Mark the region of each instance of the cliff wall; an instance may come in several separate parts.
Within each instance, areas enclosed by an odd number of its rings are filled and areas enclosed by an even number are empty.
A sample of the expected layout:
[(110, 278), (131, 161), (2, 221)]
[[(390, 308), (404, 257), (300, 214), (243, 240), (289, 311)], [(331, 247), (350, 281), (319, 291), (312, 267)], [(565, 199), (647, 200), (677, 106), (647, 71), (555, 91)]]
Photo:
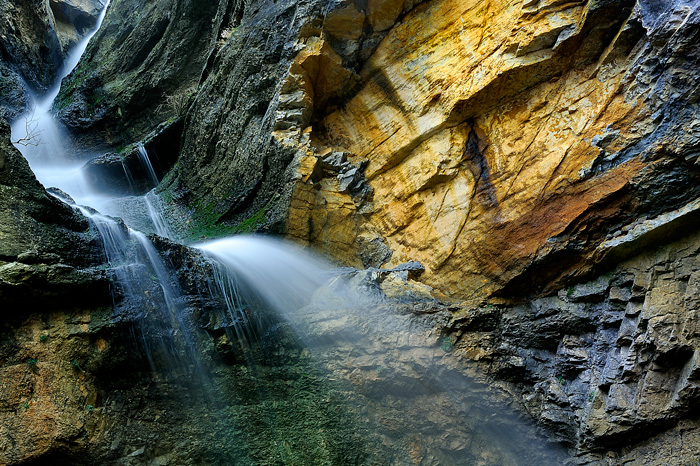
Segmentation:
[[(444, 344), (451, 354), (543, 427), (549, 438), (564, 443), (579, 464), (687, 464), (698, 455), (698, 263), (700, 125), (696, 79), (700, 56), (700, 4), (696, 1), (598, 0), (563, 2), (546, 0), (321, 2), (317, 1), (190, 2), (161, 0), (144, 5), (131, 0), (114, 0), (104, 25), (82, 63), (67, 80), (56, 108), (82, 148), (101, 146), (117, 150), (178, 119), (182, 135), (176, 163), (158, 189), (181, 236), (193, 240), (236, 232), (274, 232), (303, 243), (348, 266), (389, 268), (416, 259), (426, 267), (419, 281), (405, 280), (413, 294), (396, 296), (398, 312), (436, 315), (428, 341), (400, 349), (412, 354)], [(369, 363), (347, 377), (359, 384), (388, 381)], [(138, 452), (136, 438), (116, 453), (99, 452), (105, 458)], [(380, 287), (397, 281), (386, 272), (373, 271)], [(8, 263), (19, 263), (23, 247), (6, 253)], [(444, 364), (435, 356), (420, 360), (426, 367)], [(143, 381), (140, 400), (152, 399)], [(458, 455), (463, 445), (456, 441), (450, 453)], [(22, 407), (19, 397), (11, 408), (16, 415)], [(118, 412), (111, 425), (116, 426), (125, 412)], [(23, 238), (16, 228), (7, 237)], [(26, 351), (11, 361), (16, 367)], [(369, 351), (364, 360), (380, 357)]]

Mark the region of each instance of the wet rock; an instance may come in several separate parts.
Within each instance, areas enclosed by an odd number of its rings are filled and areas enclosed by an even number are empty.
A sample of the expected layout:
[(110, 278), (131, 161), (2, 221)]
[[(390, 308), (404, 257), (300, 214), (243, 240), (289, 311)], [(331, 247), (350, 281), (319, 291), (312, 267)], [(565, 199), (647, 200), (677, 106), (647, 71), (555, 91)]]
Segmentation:
[[(142, 195), (156, 187), (156, 184), (174, 164), (179, 147), (182, 128), (182, 121), (178, 120), (160, 126), (144, 138), (140, 145), (133, 145), (120, 154), (108, 153), (90, 160), (83, 166), (83, 172), (87, 178), (89, 184), (103, 192), (119, 196), (128, 195)], [(148, 160), (144, 160), (144, 151)]]
[[(686, 301), (686, 281), (697, 267), (698, 235), (694, 233), (679, 241), (653, 249), (618, 265), (612, 271), (587, 282), (560, 291), (557, 297), (535, 299), (527, 306), (501, 307), (487, 333), (474, 320), (483, 310), (462, 311), (454, 317), (453, 329), (460, 338), (456, 344), (462, 355), (511, 385), (529, 412), (557, 438), (575, 447), (577, 464), (598, 464), (604, 456), (610, 464), (643, 464), (650, 460), (649, 445), (664, 441), (672, 443), (680, 451), (688, 446), (679, 439), (676, 425), (683, 425), (689, 436), (697, 430), (696, 406), (699, 402), (695, 372), (697, 343), (688, 339), (696, 332), (698, 314), (692, 301)], [(633, 277), (645, 277), (644, 282), (634, 279), (643, 291), (643, 304), (629, 292)], [(477, 352), (473, 343), (477, 341), (497, 350)], [(687, 458), (669, 458), (671, 464), (686, 464)], [(573, 289), (581, 292), (573, 299)], [(609, 452), (599, 456), (597, 450)]]
[(98, 147), (114, 151), (144, 138), (160, 124), (171, 119), (184, 117), (206, 64), (210, 49), (215, 45), (218, 31), (230, 26), (221, 24), (229, 2), (191, 3), (162, 1), (145, 5), (133, 0), (116, 0), (111, 3), (101, 28), (94, 38), (80, 64), (66, 80), (55, 103), (55, 108), (61, 121), (73, 132), (79, 151)]
[(50, 5), (55, 24), (56, 32), (64, 54), (65, 56), (75, 44), (86, 34), (92, 30), (95, 26), (100, 13), (106, 5), (107, 0), (50, 0)]

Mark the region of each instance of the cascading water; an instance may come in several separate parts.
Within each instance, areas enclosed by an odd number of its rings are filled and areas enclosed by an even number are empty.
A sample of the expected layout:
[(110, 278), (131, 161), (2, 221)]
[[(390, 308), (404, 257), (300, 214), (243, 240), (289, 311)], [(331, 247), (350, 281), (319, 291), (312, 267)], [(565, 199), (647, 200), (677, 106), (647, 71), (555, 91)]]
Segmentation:
[[(102, 238), (106, 257), (123, 293), (129, 300), (139, 303), (142, 314), (148, 314), (149, 331), (160, 336), (157, 340), (141, 337), (147, 357), (154, 367), (158, 365), (152, 356), (156, 353), (167, 359), (166, 364), (172, 366), (196, 366), (196, 359), (190, 356), (187, 362), (174, 361), (175, 355), (182, 352), (174, 350), (176, 334), (187, 340), (188, 332), (180, 320), (182, 305), (178, 303), (178, 293), (173, 284), (172, 274), (166, 268), (148, 238), (143, 234), (110, 217), (117, 216), (133, 220), (136, 226), (146, 225), (146, 230), (165, 232), (162, 219), (158, 217), (156, 221), (140, 218), (145, 215), (126, 215), (135, 212), (155, 213), (154, 200), (146, 200), (146, 196), (133, 196), (125, 198), (115, 198), (105, 194), (89, 184), (84, 172), (84, 161), (71, 159), (68, 154), (67, 139), (51, 114), (52, 105), (59, 92), (61, 81), (76, 67), (90, 40), (99, 28), (109, 7), (108, 2), (100, 14), (95, 28), (82, 39), (69, 54), (55, 84), (42, 99), (34, 95), (32, 108), (12, 125), (13, 141), (23, 141), (17, 145), (41, 183), (48, 187), (56, 187), (71, 198), (61, 200), (75, 202), (83, 214), (90, 218)], [(149, 182), (154, 188), (158, 181), (145, 149), (140, 145), (141, 161), (149, 177)], [(155, 345), (159, 347), (159, 351), (149, 350)]]
[[(31, 143), (18, 145), (42, 184), (65, 191), (92, 221), (103, 240), (105, 255), (129, 309), (121, 311), (143, 323), (138, 338), (155, 374), (178, 374), (196, 385), (215, 386), (197, 350), (203, 340), (215, 338), (219, 347), (237, 341), (249, 366), (242, 374), (252, 374), (259, 411), (231, 416), (238, 421), (248, 416), (254, 432), (265, 432), (272, 439), (263, 447), (251, 447), (245, 458), (265, 457), (264, 464), (441, 464), (445, 465), (488, 464), (559, 464), (561, 453), (547, 450), (546, 445), (532, 445), (533, 430), (508, 411), (487, 400), (486, 388), (469, 380), (445, 346), (436, 345), (430, 322), (403, 311), (389, 311), (392, 305), (371, 286), (374, 272), (339, 271), (309, 254), (276, 240), (238, 236), (195, 246), (211, 260), (209, 294), (222, 302), (217, 314), (210, 317), (209, 336), (196, 326), (179, 287), (175, 272), (143, 231), (174, 240), (154, 191), (142, 196), (114, 197), (90, 185), (83, 172), (84, 162), (69, 158), (63, 136), (50, 111), (62, 80), (75, 66), (104, 17), (106, 6), (95, 29), (73, 50), (56, 84), (44, 98), (38, 99), (30, 112), (12, 125), (13, 139)], [(150, 188), (159, 182), (145, 146), (138, 144), (138, 154)], [(294, 367), (277, 368), (278, 361), (294, 361)], [(254, 444), (244, 432), (234, 438)], [(300, 391), (285, 394), (291, 385)], [(235, 408), (218, 399), (231, 412)]]

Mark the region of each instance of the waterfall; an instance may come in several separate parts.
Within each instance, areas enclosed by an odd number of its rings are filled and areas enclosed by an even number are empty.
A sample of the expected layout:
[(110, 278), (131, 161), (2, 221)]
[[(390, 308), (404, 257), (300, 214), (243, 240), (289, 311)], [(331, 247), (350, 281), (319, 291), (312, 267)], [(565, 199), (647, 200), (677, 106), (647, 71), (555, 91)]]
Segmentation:
[[(82, 213), (89, 218), (101, 237), (106, 258), (121, 293), (138, 310), (134, 319), (141, 324), (138, 329), (144, 353), (155, 373), (164, 369), (198, 373), (198, 379), (204, 380), (198, 358), (195, 354), (195, 344), (191, 329), (183, 320), (184, 308), (173, 271), (168, 268), (149, 239), (142, 231), (169, 236), (169, 230), (157, 206), (159, 201), (153, 192), (143, 196), (114, 197), (89, 184), (84, 172), (84, 161), (75, 160), (69, 156), (68, 140), (51, 113), (53, 102), (59, 93), (61, 82), (76, 67), (90, 40), (98, 30), (109, 6), (108, 2), (100, 14), (94, 29), (71, 50), (55, 83), (44, 98), (33, 95), (33, 103), (27, 114), (12, 124), (12, 140), (31, 138), (31, 144), (16, 144), (29, 163), (37, 178), (44, 186), (57, 188), (68, 195)], [(149, 184), (154, 188), (159, 182), (144, 145), (138, 144), (139, 161), (147, 175)], [(27, 122), (31, 122), (32, 135), (25, 135)], [(126, 223), (114, 218), (123, 218)]]
[(159, 181), (149, 157), (148, 153), (143, 143), (139, 142), (137, 146), (137, 151), (140, 163), (146, 174), (147, 180), (152, 189), (158, 185)]
[[(42, 185), (59, 188), (72, 197), (82, 213), (89, 218), (102, 239), (105, 255), (127, 309), (120, 310), (140, 324), (138, 338), (154, 374), (176, 373), (195, 387), (215, 385), (198, 349), (204, 340), (233, 348), (239, 343), (250, 366), (240, 374), (265, 375), (255, 357), (268, 348), (269, 368), (284, 358), (313, 363), (267, 374), (271, 389), (256, 381), (257, 399), (272, 417), (253, 419), (275, 435), (265, 451), (279, 460), (270, 464), (412, 464), (419, 455), (428, 455), (430, 464), (456, 465), (477, 464), (537, 464), (543, 457), (548, 464), (558, 464), (561, 454), (548, 451), (531, 427), (506, 409), (486, 399), (486, 386), (474, 382), (460, 368), (459, 359), (451, 354), (449, 345), (440, 345), (428, 317), (415, 316), (404, 308), (391, 309), (392, 304), (374, 287), (386, 271), (361, 272), (335, 269), (331, 264), (282, 241), (243, 235), (195, 245), (210, 261), (209, 299), (220, 304), (206, 335), (190, 314), (177, 278), (177, 271), (162, 255), (147, 234), (155, 234), (174, 241), (158, 197), (152, 190), (144, 196), (111, 196), (86, 182), (82, 161), (71, 160), (65, 147), (66, 140), (50, 111), (62, 80), (75, 66), (104, 17), (106, 6), (94, 30), (73, 49), (57, 82), (45, 97), (38, 99), (25, 117), (12, 124), (13, 140), (20, 140), (30, 123), (37, 144), (18, 145)], [(289, 385), (302, 387), (305, 395), (287, 397), (287, 406), (298, 407), (304, 401), (311, 408), (298, 419), (281, 407), (279, 400)], [(159, 181), (146, 149), (140, 142), (136, 148), (150, 187), (155, 187)], [(345, 447), (344, 460), (319, 460), (335, 447), (334, 442)], [(318, 412), (336, 419), (319, 419), (312, 429), (304, 423)], [(317, 433), (330, 426), (339, 433), (329, 441)], [(424, 435), (434, 440), (416, 453)], [(350, 430), (362, 433), (351, 439), (342, 437)], [(486, 459), (477, 458), (481, 447)], [(228, 341), (220, 335), (228, 331)]]

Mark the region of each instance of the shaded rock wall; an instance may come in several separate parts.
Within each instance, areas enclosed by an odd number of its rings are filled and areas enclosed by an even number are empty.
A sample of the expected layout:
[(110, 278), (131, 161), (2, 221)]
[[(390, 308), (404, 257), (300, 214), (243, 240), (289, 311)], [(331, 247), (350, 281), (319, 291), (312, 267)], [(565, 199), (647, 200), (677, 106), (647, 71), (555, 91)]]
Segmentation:
[(14, 310), (7, 309), (8, 315), (30, 311), (29, 305), (43, 305), (61, 300), (78, 302), (83, 299), (89, 301), (107, 290), (105, 278), (90, 268), (103, 264), (101, 241), (95, 232), (91, 231), (88, 221), (69, 206), (48, 194), (35, 178), (26, 161), (17, 149), (9, 143), (10, 127), (0, 119), (0, 218), (0, 298)]
[(102, 328), (111, 315), (110, 285), (103, 266), (101, 241), (84, 217), (62, 202), (47, 193), (35, 178), (24, 158), (9, 142), (11, 128), (0, 118), (0, 298), (2, 312), (0, 329), (0, 464), (16, 464), (49, 454), (66, 446), (69, 442), (83, 443), (85, 434), (98, 431), (101, 427), (90, 419), (84, 407), (95, 404), (95, 378), (78, 367), (90, 355), (98, 360), (102, 354), (104, 340), (88, 333), (89, 327)]
[(0, 39), (0, 105), (7, 113), (7, 118), (13, 119), (23, 112), (28, 103), (28, 93), (30, 89), (39, 94), (43, 94), (54, 81), (70, 48), (86, 33), (94, 27), (98, 15), (103, 5), (102, 0), (29, 0), (15, 1), (5, 0), (0, 3), (0, 30), (4, 31)]
[(456, 350), (495, 377), (497, 384), (514, 393), (539, 424), (577, 450), (581, 464), (686, 464), (697, 455), (698, 418), (697, 335), (697, 289), (699, 238), (694, 227), (692, 234), (671, 244), (654, 248), (616, 266), (613, 270), (590, 281), (561, 289), (554, 295), (512, 307), (488, 306), (464, 309), (452, 315)]
[(74, 135), (78, 151), (87, 150), (93, 153), (98, 148), (120, 149), (144, 137), (161, 123), (184, 114), (197, 84), (226, 12), (227, 4), (207, 1), (176, 2), (165, 0), (146, 3), (133, 0), (116, 0), (111, 3), (100, 30), (93, 39), (80, 63), (62, 85), (61, 92), (54, 104), (58, 117)]

